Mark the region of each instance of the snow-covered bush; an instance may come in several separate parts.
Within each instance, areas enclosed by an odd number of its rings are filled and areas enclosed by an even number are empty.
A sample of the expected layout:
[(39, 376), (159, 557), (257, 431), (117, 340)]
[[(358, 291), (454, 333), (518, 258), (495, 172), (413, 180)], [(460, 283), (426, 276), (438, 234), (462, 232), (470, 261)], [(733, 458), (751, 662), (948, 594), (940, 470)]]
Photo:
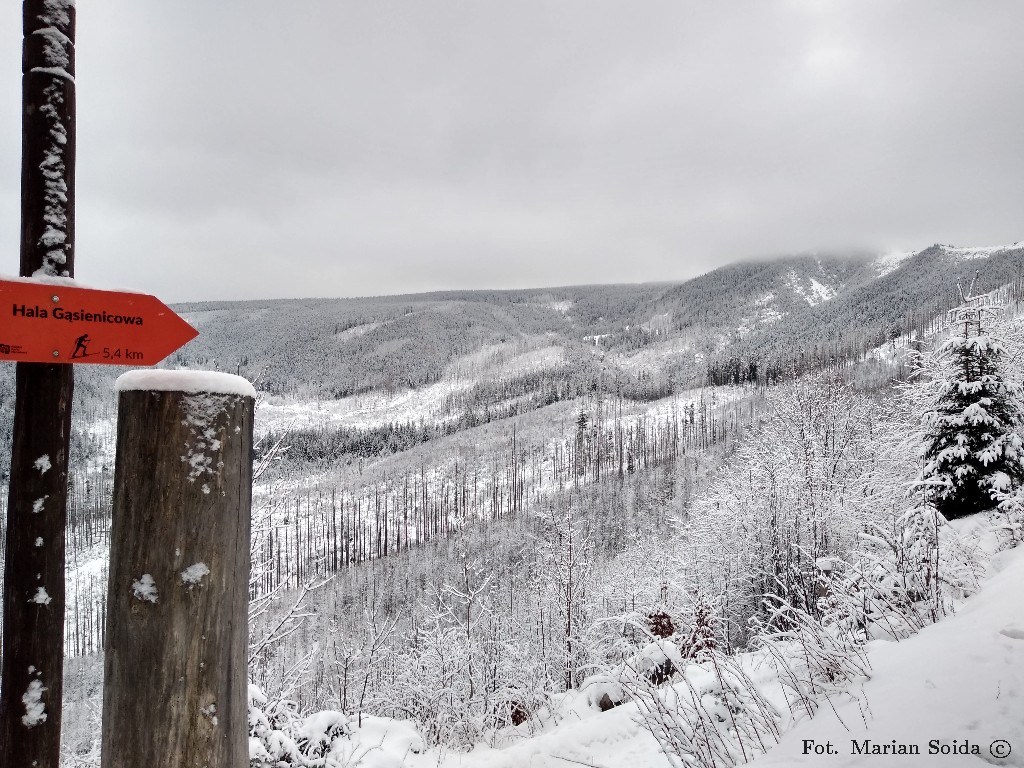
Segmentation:
[(766, 651), (774, 666), (780, 682), (785, 690), (792, 717), (797, 720), (804, 716), (813, 716), (822, 701), (836, 695), (847, 694), (851, 681), (868, 676), (868, 662), (861, 643), (849, 626), (833, 622), (825, 622), (803, 610), (776, 599), (770, 605), (771, 614), (763, 630), (756, 635), (756, 643), (759, 649)]
[(251, 768), (277, 768), (281, 765), (302, 765), (302, 758), (297, 745), (291, 735), (295, 722), (301, 719), (293, 702), (283, 701), (270, 702), (259, 686), (251, 684), (248, 687), (248, 723), (250, 764)]
[(997, 492), (992, 495), (997, 505), (993, 520), (992, 531), (996, 536), (997, 540), (994, 551), (998, 551), (1014, 547), (1024, 542), (1024, 489), (1018, 489), (1012, 493)]
[(421, 603), (417, 622), (376, 665), (376, 685), (388, 693), (367, 701), (368, 711), (417, 721), (428, 743), (468, 749), (481, 742), (491, 742), (500, 728), (524, 723), (534, 711), (542, 707), (553, 686), (537, 646), (523, 640), (527, 635), (493, 591), (489, 579), (466, 568), (459, 585), (446, 584), (436, 591), (429, 605)]
[(683, 669), (680, 682), (660, 687), (653, 683), (640, 667), (629, 669), (628, 693), (638, 706), (640, 724), (648, 730), (657, 741), (670, 764), (677, 768), (725, 768), (748, 762), (778, 742), (778, 714), (733, 658), (711, 651), (705, 663), (688, 665)]
[(821, 588), (818, 561), (824, 558), (844, 558), (858, 546), (858, 535), (868, 521), (883, 517), (892, 492), (900, 493), (914, 467), (904, 454), (892, 456), (883, 438), (887, 424), (896, 423), (878, 402), (834, 379), (811, 376), (772, 392), (763, 421), (750, 430), (704, 495), (696, 501), (682, 531), (682, 546), (675, 556), (679, 573), (690, 573), (704, 593), (714, 596), (720, 621), (719, 639), (724, 647), (742, 647), (749, 641), (749, 618), (767, 619), (764, 596), (775, 597), (814, 615)]
[(257, 686), (250, 684), (248, 698), (249, 750), (251, 768), (401, 768), (408, 753), (421, 753), (425, 748), (422, 740), (410, 723), (382, 718), (366, 716), (355, 718), (340, 712), (328, 710), (302, 715), (294, 702), (285, 700), (271, 701)]
[(830, 576), (827, 595), (820, 602), (824, 624), (834, 624), (854, 633), (863, 641), (878, 638), (898, 640), (911, 635), (950, 612), (956, 603), (977, 590), (987, 557), (979, 545), (958, 535), (923, 494), (915, 490), (913, 504), (902, 514), (886, 523), (872, 523), (862, 535), (862, 546), (845, 561), (836, 560)]
[(585, 697), (587, 704), (593, 709), (605, 711), (621, 704), (627, 699), (625, 689), (619, 675), (604, 673), (600, 673), (586, 677), (580, 687), (580, 691)]

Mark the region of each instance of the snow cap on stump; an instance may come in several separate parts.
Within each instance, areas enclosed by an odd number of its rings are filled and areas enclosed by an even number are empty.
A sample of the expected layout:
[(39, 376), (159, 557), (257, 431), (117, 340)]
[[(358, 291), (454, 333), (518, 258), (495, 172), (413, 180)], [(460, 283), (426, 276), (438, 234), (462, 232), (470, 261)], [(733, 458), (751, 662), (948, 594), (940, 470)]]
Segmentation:
[(135, 391), (175, 391), (189, 393), (208, 393), (244, 396), (256, 398), (256, 390), (247, 379), (233, 374), (205, 371), (148, 369), (130, 371), (122, 375), (116, 380), (115, 387), (116, 392)]

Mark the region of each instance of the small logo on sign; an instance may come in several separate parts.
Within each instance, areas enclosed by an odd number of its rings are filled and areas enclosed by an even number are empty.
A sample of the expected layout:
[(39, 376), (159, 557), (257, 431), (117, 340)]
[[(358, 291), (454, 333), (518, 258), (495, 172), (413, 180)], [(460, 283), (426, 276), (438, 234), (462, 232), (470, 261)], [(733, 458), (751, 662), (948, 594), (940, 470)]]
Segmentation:
[(84, 334), (76, 339), (76, 345), (71, 357), (73, 359), (77, 359), (84, 358), (97, 353), (88, 353), (87, 346), (90, 340), (88, 334)]
[(0, 343), (0, 355), (4, 355), (25, 354), (21, 346), (8, 344), (4, 343)]

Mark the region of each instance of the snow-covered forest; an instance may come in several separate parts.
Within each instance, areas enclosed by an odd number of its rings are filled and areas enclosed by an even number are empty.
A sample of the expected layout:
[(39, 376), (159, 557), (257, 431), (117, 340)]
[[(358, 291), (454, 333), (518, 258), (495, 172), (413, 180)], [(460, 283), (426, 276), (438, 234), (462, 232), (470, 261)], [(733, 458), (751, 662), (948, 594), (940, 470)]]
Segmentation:
[[(1024, 247), (976, 250), (937, 247), (896, 260), (782, 263), (718, 270), (696, 285), (569, 288), (540, 292), (178, 308), (203, 334), (170, 364), (242, 372), (259, 388), (250, 594), (250, 754), (252, 766), (716, 766), (789, 763), (831, 740), (847, 756), (875, 746), (940, 742), (937, 755), (1003, 739), (1020, 749), (1002, 762), (1020, 766), (1024, 730), (1005, 703), (1024, 690), (1024, 617), (1013, 595), (1024, 563), (1015, 548), (1024, 535), (1021, 370), (1024, 336), (1019, 273)], [(99, 722), (115, 424), (109, 373), (85, 372), (78, 383), (69, 510), (64, 757), (67, 766), (99, 766)], [(960, 700), (956, 679), (995, 680), (1000, 688)], [(9, 430), (10, 382), (0, 377), (0, 414)], [(960, 300), (962, 290), (980, 268), (974, 299)], [(916, 690), (954, 667), (934, 693)], [(893, 309), (893, 295), (915, 297), (913, 306)], [(1002, 662), (981, 663), (992, 645)]]

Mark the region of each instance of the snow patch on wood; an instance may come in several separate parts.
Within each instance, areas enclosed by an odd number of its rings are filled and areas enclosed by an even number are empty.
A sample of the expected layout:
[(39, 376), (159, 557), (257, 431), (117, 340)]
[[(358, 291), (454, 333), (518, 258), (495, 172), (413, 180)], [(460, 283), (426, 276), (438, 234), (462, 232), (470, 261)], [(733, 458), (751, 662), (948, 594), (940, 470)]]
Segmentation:
[(134, 597), (142, 601), (148, 601), (154, 604), (158, 602), (158, 591), (156, 587), (155, 582), (151, 574), (145, 573), (139, 579), (133, 582), (132, 587)]
[(42, 701), (42, 694), (47, 690), (39, 680), (32, 680), (22, 697), (22, 701), (26, 709), (26, 714), (22, 716), (22, 723), (28, 728), (34, 727), (46, 721), (47, 717), (45, 710), (45, 706)]
[[(64, 155), (68, 140), (67, 130), (62, 121), (62, 114), (64, 103), (64, 85), (56, 79), (43, 90), (44, 103), (38, 108), (49, 127), (50, 144), (38, 169), (43, 178), (44, 196), (44, 206), (43, 217), (46, 227), (39, 239), (39, 245), (45, 249), (42, 266), (33, 274), (70, 276), (65, 266), (67, 262), (68, 197), (67, 172)], [(63, 68), (69, 64), (69, 59), (63, 47), (53, 44), (53, 38), (48, 38), (45, 53), (50, 66), (32, 68), (31, 73), (45, 74), (74, 83), (74, 78)], [(60, 51), (60, 55), (55, 54), (56, 49)]]
[[(180, 456), (181, 461), (190, 465), (188, 480), (193, 483), (202, 476), (215, 477), (225, 464), (219, 457), (222, 446), (214, 427), (217, 417), (229, 406), (225, 396), (206, 394), (187, 395), (184, 400), (185, 419), (182, 423), (188, 426), (193, 439), (186, 445), (187, 453)], [(209, 484), (204, 484), (202, 488), (204, 494), (210, 494)]]
[(52, 76), (64, 78), (73, 84), (75, 83), (75, 78), (62, 67), (33, 67), (30, 71), (34, 73), (48, 74)]
[(191, 586), (199, 584), (203, 578), (209, 574), (210, 570), (206, 564), (202, 562), (198, 562), (181, 571), (181, 578), (184, 583)]
[(75, 8), (75, 0), (44, 0), (43, 7), (43, 13), (37, 17), (41, 21), (45, 24), (67, 28), (70, 24), (70, 9)]
[(218, 719), (216, 715), (217, 708), (215, 703), (211, 703), (211, 704), (200, 709), (201, 714), (209, 719), (212, 726), (216, 727), (218, 724)]

